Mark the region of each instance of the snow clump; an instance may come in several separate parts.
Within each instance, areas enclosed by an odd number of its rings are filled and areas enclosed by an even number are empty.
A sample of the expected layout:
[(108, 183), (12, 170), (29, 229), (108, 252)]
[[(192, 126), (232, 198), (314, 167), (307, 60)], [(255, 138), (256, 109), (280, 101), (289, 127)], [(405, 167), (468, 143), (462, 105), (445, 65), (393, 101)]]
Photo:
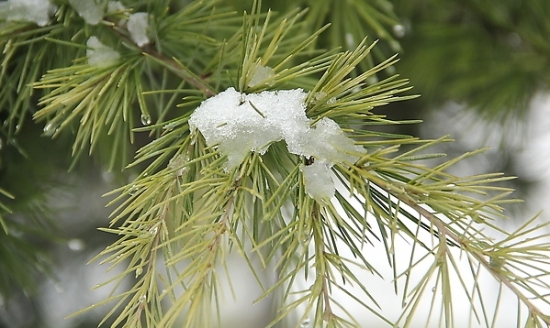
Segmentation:
[(0, 20), (13, 21), (33, 22), (40, 26), (44, 26), (48, 24), (51, 16), (56, 11), (57, 7), (51, 4), (49, 0), (11, 0), (6, 2), (0, 2)]
[(263, 66), (259, 64), (257, 64), (255, 68), (251, 79), (248, 85), (250, 87), (258, 85), (272, 77), (274, 75), (273, 70), (271, 67), (267, 66)]
[(119, 1), (109, 1), (107, 5), (107, 13), (112, 13), (126, 10), (126, 7)]
[(254, 94), (245, 94), (237, 92), (234, 88), (230, 88), (206, 100), (194, 111), (189, 120), (189, 125), (192, 132), (199, 130), (209, 146), (215, 145), (228, 158), (227, 171), (242, 163), (250, 150), (263, 155), (272, 143), (284, 140), (290, 153), (314, 159), (314, 163), (303, 167), (306, 190), (312, 198), (320, 200), (332, 197), (334, 193), (334, 185), (330, 168), (337, 163), (354, 163), (365, 151), (363, 147), (355, 145), (353, 140), (347, 137), (337, 123), (328, 118), (323, 118), (312, 126), (313, 121), (306, 116), (305, 100), (308, 94), (301, 89), (273, 91), (266, 91)]
[(91, 36), (88, 40), (86, 44), (89, 49), (87, 49), (86, 53), (88, 60), (88, 64), (91, 66), (102, 67), (106, 67), (113, 64), (117, 62), (121, 55), (116, 51), (105, 45), (100, 42), (97, 37)]
[(314, 199), (326, 199), (330, 198), (334, 195), (335, 191), (334, 183), (332, 179), (329, 165), (325, 162), (317, 161), (308, 166), (304, 166), (301, 168), (303, 173), (306, 186), (306, 190), (309, 195)]
[(144, 46), (150, 42), (150, 40), (147, 34), (148, 24), (148, 14), (144, 12), (139, 12), (130, 15), (127, 23), (127, 27), (130, 34), (131, 39), (140, 47)]
[(100, 4), (96, 3), (96, 1), (92, 0), (69, 0), (69, 3), (86, 22), (91, 25), (97, 25), (102, 19), (104, 15), (104, 6)]

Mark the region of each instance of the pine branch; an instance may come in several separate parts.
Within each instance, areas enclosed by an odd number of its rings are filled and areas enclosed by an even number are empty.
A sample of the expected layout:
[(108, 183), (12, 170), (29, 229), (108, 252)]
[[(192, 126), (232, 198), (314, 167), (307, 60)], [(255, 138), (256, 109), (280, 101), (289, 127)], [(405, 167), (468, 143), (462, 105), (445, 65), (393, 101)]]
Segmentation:
[[(73, 133), (72, 154), (75, 158), (84, 150), (108, 149), (111, 169), (121, 159), (121, 149), (131, 148), (136, 133), (149, 133), (149, 142), (138, 150), (130, 168), (144, 168), (132, 182), (108, 194), (114, 196), (110, 227), (100, 229), (119, 238), (93, 259), (125, 270), (98, 287), (114, 282), (113, 295), (81, 312), (115, 301), (104, 320), (113, 319), (112, 327), (208, 327), (220, 322), (221, 283), (219, 273), (227, 270), (226, 259), (233, 251), (242, 256), (264, 291), (260, 299), (272, 296), (280, 301), (269, 326), (288, 324), (351, 328), (360, 324), (334, 296), (339, 290), (388, 325), (411, 326), (425, 297), (433, 287), (427, 323), (438, 314), (440, 326), (452, 327), (457, 319), (453, 296), (458, 292), (467, 296), (474, 317), (488, 326), (495, 326), (497, 313), (488, 314), (478, 279), (484, 271), (515, 295), (528, 312), (525, 327), (550, 325), (550, 319), (534, 300), (549, 304), (544, 298), (550, 287), (545, 269), (550, 261), (550, 243), (543, 241), (542, 225), (530, 227), (535, 217), (513, 233), (506, 233), (492, 220), (505, 217), (502, 206), (517, 200), (507, 198), (512, 191), (497, 185), (510, 179), (495, 173), (461, 178), (448, 173), (449, 168), (483, 149), (444, 161), (442, 153), (429, 153), (431, 147), (451, 141), (447, 136), (428, 141), (406, 135), (381, 132), (372, 127), (420, 123), (415, 120), (394, 121), (377, 112), (381, 106), (414, 98), (406, 81), (393, 73), (398, 58), (384, 54), (401, 48), (389, 30), (400, 23), (389, 1), (350, 1), (328, 10), (334, 1), (311, 2), (311, 11), (289, 10), (281, 14), (262, 10), (258, 0), (241, 16), (215, 1), (193, 1), (184, 5), (166, 1), (133, 3), (132, 9), (111, 2), (106, 13), (104, 3), (71, 1), (60, 4), (50, 25), (38, 27), (28, 22), (0, 24), (0, 44), (4, 49), (0, 85), (0, 107), (10, 106), (7, 135), (14, 136), (32, 106), (36, 92), (41, 93), (33, 119), (46, 121), (44, 135), (54, 137)], [(395, 323), (385, 317), (378, 296), (371, 293), (356, 270), (380, 277), (380, 263), (364, 253), (367, 248), (380, 243), (384, 246), (397, 293), (403, 293), (402, 315)], [(413, 244), (408, 264), (402, 272), (396, 256), (399, 237)], [(253, 267), (254, 257), (264, 266), (276, 269), (277, 280), (272, 286), (262, 286), (261, 272)], [(461, 271), (456, 251), (466, 254), (471, 277)], [(339, 44), (346, 40), (344, 51), (318, 49), (319, 44)], [(128, 276), (135, 280), (129, 290), (114, 294)], [(363, 31), (379, 36), (384, 42), (368, 44)], [(310, 286), (298, 286), (299, 279), (311, 277)], [(430, 168), (421, 162), (428, 159), (442, 162)], [(486, 230), (506, 236), (496, 242)], [(65, 54), (56, 59), (47, 55), (61, 50)], [(322, 27), (327, 16), (334, 28)], [(417, 282), (411, 278), (413, 272), (422, 272)], [(36, 66), (30, 63), (37, 48)], [(7, 223), (0, 217), (5, 232)]]
[(162, 65), (192, 86), (198, 90), (200, 90), (207, 96), (213, 96), (217, 94), (203, 79), (198, 76), (194, 75), (192, 71), (187, 68), (175, 58), (169, 58), (155, 50), (155, 44), (149, 44), (143, 47), (139, 47), (134, 41), (127, 36), (129, 32), (126, 30), (124, 31), (117, 27), (117, 22), (110, 21), (113, 32), (118, 35), (122, 42), (129, 44), (133, 44), (133, 46), (141, 50), (143, 55)]

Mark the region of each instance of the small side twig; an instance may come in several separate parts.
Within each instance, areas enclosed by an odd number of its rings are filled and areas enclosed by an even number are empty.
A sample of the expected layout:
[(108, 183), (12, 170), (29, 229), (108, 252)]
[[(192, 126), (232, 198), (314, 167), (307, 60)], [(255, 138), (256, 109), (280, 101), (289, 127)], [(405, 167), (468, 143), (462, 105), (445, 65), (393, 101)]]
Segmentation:
[(107, 22), (111, 23), (113, 28), (111, 30), (127, 43), (132, 44), (141, 49), (143, 54), (152, 58), (161, 63), (171, 71), (191, 85), (202, 91), (207, 96), (211, 97), (217, 94), (210, 86), (199, 77), (190, 72), (176, 60), (168, 57), (155, 50), (151, 44), (141, 47), (140, 47), (132, 40), (128, 37), (127, 33), (128, 31), (117, 26), (115, 22), (107, 20)]

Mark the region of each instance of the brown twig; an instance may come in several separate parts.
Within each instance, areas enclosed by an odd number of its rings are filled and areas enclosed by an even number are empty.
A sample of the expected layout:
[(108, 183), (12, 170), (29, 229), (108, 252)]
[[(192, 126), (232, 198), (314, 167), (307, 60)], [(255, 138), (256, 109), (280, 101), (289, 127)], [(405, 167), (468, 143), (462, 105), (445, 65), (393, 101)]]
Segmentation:
[(175, 74), (191, 85), (202, 91), (207, 96), (211, 97), (217, 94), (210, 86), (199, 77), (191, 73), (176, 60), (168, 57), (162, 54), (155, 49), (153, 44), (148, 44), (140, 48), (132, 39), (128, 37), (128, 31), (126, 28), (122, 28), (117, 25), (117, 22), (107, 20), (105, 21), (112, 24), (112, 30), (125, 42), (133, 45), (141, 50), (143, 54), (161, 62)]

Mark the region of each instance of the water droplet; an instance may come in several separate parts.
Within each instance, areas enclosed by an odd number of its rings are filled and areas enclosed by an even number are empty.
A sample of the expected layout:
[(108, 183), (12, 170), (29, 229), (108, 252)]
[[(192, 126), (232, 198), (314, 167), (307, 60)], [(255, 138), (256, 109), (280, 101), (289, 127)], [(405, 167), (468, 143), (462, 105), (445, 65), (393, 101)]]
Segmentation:
[(457, 185), (453, 183), (449, 183), (451, 184), (447, 184), (446, 187), (449, 188), (444, 190), (446, 191), (456, 193)]
[(433, 291), (431, 292), (435, 292), (436, 290), (436, 288), (434, 286), (431, 290)]
[(490, 266), (496, 269), (502, 269), (502, 268), (506, 263), (506, 259), (503, 258), (498, 256), (496, 253), (494, 256), (490, 256), (490, 263), (489, 261)]
[(3, 147), (3, 139), (0, 138), (0, 151)]
[(163, 126), (163, 129), (168, 131), (172, 131), (175, 127), (177, 124), (176, 122), (172, 122), (170, 123), (169, 123)]
[(177, 178), (181, 176), (187, 172), (188, 168), (185, 164), (189, 161), (189, 157), (187, 155), (179, 154), (171, 159), (168, 164), (168, 168), (174, 170), (174, 174)]
[(139, 189), (137, 185), (135, 184), (133, 184), (131, 188), (128, 190), (128, 194), (130, 195), (134, 195), (137, 191), (138, 192)]
[(49, 137), (53, 135), (56, 131), (56, 124), (53, 123), (55, 122), (51, 122), (47, 123), (43, 130), (45, 136)]
[(19, 140), (18, 142), (16, 138), (9, 138), (8, 140), (8, 144), (13, 146), (17, 148), (19, 147)]
[(313, 99), (315, 103), (319, 103), (320, 102), (327, 97), (327, 94), (324, 92), (316, 92), (314, 95)]
[(374, 84), (378, 82), (379, 81), (377, 77), (378, 76), (373, 75), (369, 77), (366, 80), (367, 83), (370, 84)]
[(300, 325), (300, 328), (309, 328), (310, 323), (310, 319), (309, 318), (305, 319)]
[(146, 302), (146, 296), (145, 294), (139, 297), (139, 302), (142, 303)]
[(398, 25), (394, 25), (392, 29), (395, 36), (395, 37), (400, 38), (404, 37), (406, 33), (406, 27), (400, 24), (396, 24)]
[(155, 226), (150, 229), (149, 228), (149, 233), (152, 235), (156, 235), (158, 232), (158, 226), (155, 225)]
[(70, 250), (77, 252), (84, 250), (86, 245), (85, 246), (85, 242), (81, 239), (76, 238), (74, 239), (69, 240), (67, 244)]
[(141, 118), (141, 121), (142, 125), (147, 126), (151, 124), (152, 122), (152, 120), (150, 116), (145, 114), (142, 114), (140, 120)]
[(140, 267), (136, 269), (135, 273), (135, 277), (137, 278), (143, 273), (143, 269), (144, 268)]

